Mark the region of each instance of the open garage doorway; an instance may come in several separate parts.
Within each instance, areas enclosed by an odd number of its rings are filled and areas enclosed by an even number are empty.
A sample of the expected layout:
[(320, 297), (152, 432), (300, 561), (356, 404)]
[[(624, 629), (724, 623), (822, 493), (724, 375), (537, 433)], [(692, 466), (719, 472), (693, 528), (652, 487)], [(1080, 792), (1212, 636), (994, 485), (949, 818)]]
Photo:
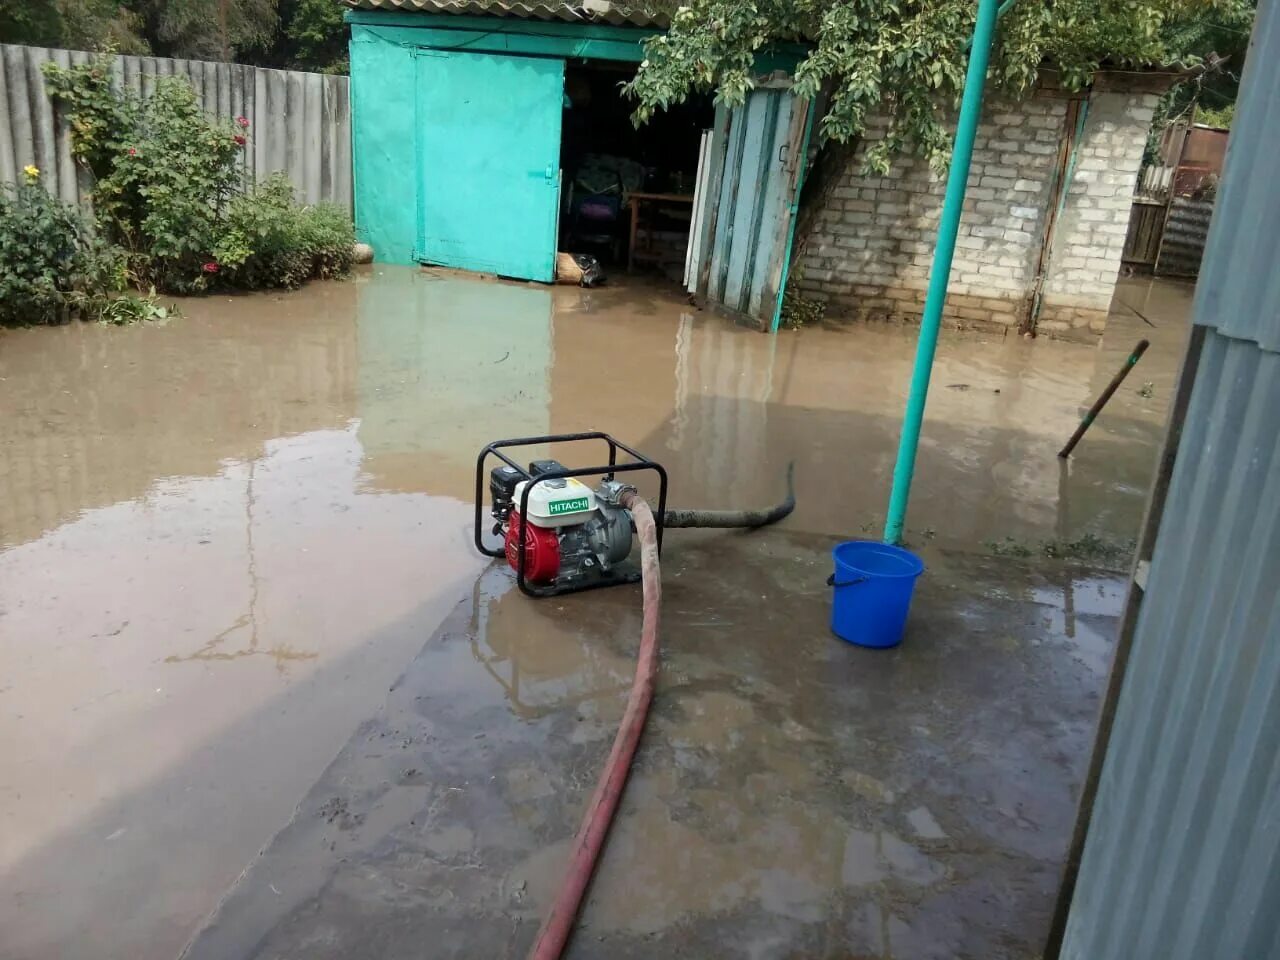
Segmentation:
[(710, 95), (697, 95), (658, 114), (638, 129), (631, 120), (634, 104), (621, 87), (634, 74), (633, 64), (604, 61), (579, 61), (566, 64), (561, 149), (562, 190), (558, 249), (563, 252), (595, 256), (609, 276), (627, 273), (663, 276), (680, 283), (684, 277), (695, 216), (695, 197), (701, 150), (716, 116)]

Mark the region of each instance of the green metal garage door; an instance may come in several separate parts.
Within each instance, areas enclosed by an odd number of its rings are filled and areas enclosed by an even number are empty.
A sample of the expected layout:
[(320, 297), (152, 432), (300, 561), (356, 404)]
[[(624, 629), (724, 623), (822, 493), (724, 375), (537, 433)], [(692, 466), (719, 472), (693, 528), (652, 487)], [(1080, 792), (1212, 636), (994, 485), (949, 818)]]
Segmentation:
[(554, 280), (564, 60), (422, 49), (416, 51), (418, 230), (417, 259), (426, 263), (546, 282)]

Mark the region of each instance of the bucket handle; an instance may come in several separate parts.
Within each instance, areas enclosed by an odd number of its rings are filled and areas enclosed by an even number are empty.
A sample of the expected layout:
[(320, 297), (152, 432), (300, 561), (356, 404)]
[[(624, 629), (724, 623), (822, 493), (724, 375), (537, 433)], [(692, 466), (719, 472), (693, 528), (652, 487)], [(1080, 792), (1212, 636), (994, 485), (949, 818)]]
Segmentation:
[(842, 582), (836, 582), (835, 573), (831, 573), (825, 582), (828, 586), (837, 588), (850, 586), (865, 582), (871, 578), (865, 576)]

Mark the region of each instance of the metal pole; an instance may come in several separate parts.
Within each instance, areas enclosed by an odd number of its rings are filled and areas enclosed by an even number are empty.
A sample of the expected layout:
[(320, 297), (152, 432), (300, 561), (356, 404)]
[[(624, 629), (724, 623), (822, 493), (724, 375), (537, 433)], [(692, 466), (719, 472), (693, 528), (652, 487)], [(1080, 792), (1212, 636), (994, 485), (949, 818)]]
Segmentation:
[(885, 543), (896, 544), (901, 540), (930, 379), (972, 156), (974, 141), (981, 111), (985, 82), (997, 14), (998, 0), (978, 0), (978, 9), (951, 162), (911, 383), (893, 478), (893, 484), (883, 538)]
[(1067, 458), (1096, 418), (1149, 346), (1149, 341), (1143, 338), (1135, 347), (1121, 368), (1112, 379), (1084, 416), (1072, 436), (1058, 454), (1059, 458)]

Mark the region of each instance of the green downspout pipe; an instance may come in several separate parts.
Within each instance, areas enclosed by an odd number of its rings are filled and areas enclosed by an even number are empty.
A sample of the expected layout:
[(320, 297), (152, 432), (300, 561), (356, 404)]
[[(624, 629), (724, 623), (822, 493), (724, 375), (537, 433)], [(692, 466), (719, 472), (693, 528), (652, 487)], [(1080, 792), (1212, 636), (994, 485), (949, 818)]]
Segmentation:
[(930, 379), (947, 291), (976, 133), (980, 117), (985, 83), (997, 14), (998, 0), (978, 0), (978, 9), (940, 223), (900, 441), (883, 539), (886, 544), (897, 544), (901, 541)]
[(795, 190), (789, 205), (789, 225), (782, 266), (780, 281), (770, 325), (770, 333), (777, 333), (780, 325), (782, 308), (788, 281), (795, 237), (800, 198), (806, 177), (808, 152), (814, 122), (816, 102), (809, 99), (800, 153), (797, 161), (800, 166)]

